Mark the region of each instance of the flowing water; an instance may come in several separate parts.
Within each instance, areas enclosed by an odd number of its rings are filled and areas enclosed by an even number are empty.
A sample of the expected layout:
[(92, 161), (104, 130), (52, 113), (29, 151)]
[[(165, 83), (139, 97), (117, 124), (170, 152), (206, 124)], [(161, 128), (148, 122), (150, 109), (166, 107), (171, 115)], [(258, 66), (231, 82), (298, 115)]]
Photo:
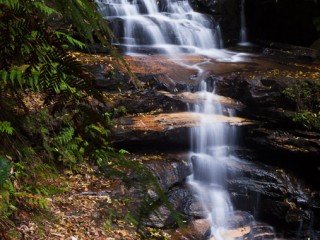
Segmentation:
[(240, 31), (240, 43), (241, 45), (245, 45), (248, 44), (247, 31), (246, 26), (245, 9), (245, 0), (241, 0), (241, 4), (240, 17), (240, 22), (241, 26)]
[[(219, 26), (211, 19), (204, 15), (193, 11), (187, 0), (166, 0), (159, 2), (155, 0), (97, 0), (102, 15), (110, 22), (117, 39), (114, 43), (125, 50), (127, 54), (145, 53), (164, 53), (170, 55), (178, 53), (192, 53), (208, 55), (209, 51), (213, 52), (223, 45)], [(231, 111), (222, 107), (217, 100), (211, 86), (210, 92), (207, 87), (207, 83), (203, 80), (200, 91), (205, 97), (206, 101), (194, 105), (191, 110), (202, 114), (200, 127), (193, 128), (191, 133), (192, 145), (190, 156), (193, 173), (188, 179), (195, 192), (195, 196), (199, 201), (211, 226), (211, 235), (215, 240), (235, 239), (226, 237), (225, 233), (228, 223), (234, 217), (233, 207), (230, 200), (229, 194), (226, 189), (226, 184), (228, 177), (233, 174), (228, 171), (226, 163), (230, 161), (236, 162), (240, 160), (232, 153), (232, 148), (235, 144), (236, 134), (235, 128), (224, 123), (210, 120), (221, 115), (232, 115)], [(252, 217), (248, 217), (249, 222), (253, 221)], [(198, 65), (199, 73), (203, 70)], [(222, 58), (228, 57), (224, 52)], [(246, 41), (243, 35), (240, 40)]]
[(102, 15), (108, 20), (116, 37), (112, 43), (124, 49), (127, 54), (136, 53), (163, 53), (167, 54), (186, 53), (202, 53), (211, 49), (216, 49), (222, 47), (220, 28), (210, 17), (193, 11), (188, 1), (184, 0), (165, 0), (159, 2), (155, 0), (96, 0)]
[(213, 99), (217, 97), (213, 92), (209, 92), (205, 80), (201, 85), (201, 92), (205, 97), (205, 101), (194, 106), (194, 111), (202, 114), (200, 127), (193, 128), (191, 134), (192, 144), (191, 160), (193, 168), (193, 174), (190, 178), (189, 181), (195, 190), (196, 195), (205, 211), (211, 226), (211, 235), (217, 239), (224, 239), (222, 229), (227, 225), (227, 221), (233, 213), (233, 208), (225, 187), (228, 173), (225, 162), (235, 158), (231, 153), (231, 148), (234, 142), (235, 136), (235, 129), (222, 122), (212, 123), (212, 118), (217, 117), (224, 114), (223, 108), (218, 102)]

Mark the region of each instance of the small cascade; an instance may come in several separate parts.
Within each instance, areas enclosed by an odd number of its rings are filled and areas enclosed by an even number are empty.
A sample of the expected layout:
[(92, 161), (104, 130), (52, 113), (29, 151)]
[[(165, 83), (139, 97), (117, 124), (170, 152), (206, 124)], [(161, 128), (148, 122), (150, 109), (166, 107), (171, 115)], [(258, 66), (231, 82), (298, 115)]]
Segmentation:
[(234, 157), (231, 152), (231, 143), (234, 138), (235, 133), (233, 128), (228, 127), (225, 123), (219, 122), (213, 124), (210, 119), (223, 115), (223, 107), (213, 99), (217, 96), (212, 92), (207, 91), (207, 83), (202, 81), (201, 90), (205, 97), (205, 102), (194, 105), (194, 111), (202, 114), (200, 126), (192, 129), (191, 137), (192, 141), (191, 163), (193, 168), (193, 174), (190, 178), (190, 183), (194, 188), (197, 197), (206, 213), (211, 225), (211, 235), (218, 239), (223, 239), (220, 232), (221, 228), (225, 227), (229, 218), (233, 213), (233, 209), (226, 187), (226, 181), (228, 173), (225, 162)]
[(245, 8), (245, 0), (241, 0), (240, 13), (240, 25), (241, 23), (240, 32), (240, 45), (247, 45), (248, 43), (247, 32), (246, 25)]
[[(252, 239), (249, 234), (253, 234), (254, 229), (258, 226), (252, 215), (243, 216), (234, 211), (227, 189), (227, 181), (240, 172), (233, 172), (228, 168), (228, 164), (236, 165), (241, 160), (235, 156), (233, 149), (236, 145), (236, 128), (223, 122), (216, 121), (212, 121), (213, 117), (219, 119), (219, 116), (224, 115), (232, 117), (233, 111), (223, 107), (215, 100), (218, 96), (213, 92), (208, 91), (207, 83), (203, 81), (201, 85), (201, 92), (204, 96), (204, 102), (196, 104), (192, 110), (202, 115), (200, 123), (200, 127), (194, 127), (191, 131), (191, 150), (190, 157), (193, 173), (189, 178), (189, 183), (194, 189), (196, 199), (199, 201), (211, 227), (210, 237), (215, 240), (236, 239)], [(275, 239), (273, 231), (270, 226), (270, 230), (267, 238), (260, 239)], [(237, 232), (232, 230), (242, 228), (242, 234), (232, 236), (232, 232)], [(246, 233), (246, 236), (240, 235)]]
[(187, 0), (166, 0), (159, 2), (155, 0), (96, 0), (102, 16), (108, 20), (113, 31), (117, 39), (113, 39), (113, 44), (118, 46), (123, 49), (127, 54), (134, 53), (163, 53), (167, 54), (180, 53), (200, 53), (212, 49), (216, 49), (221, 47), (220, 31), (217, 24), (213, 22), (211, 18), (203, 14), (198, 13), (193, 10)]
[[(220, 26), (205, 15), (194, 11), (187, 0), (96, 0), (102, 15), (108, 20), (116, 38), (113, 43), (124, 50), (126, 54), (162, 53), (171, 56), (178, 53), (191, 53), (209, 56), (216, 56), (215, 60), (234, 61), (241, 59), (242, 55), (220, 51), (216, 49), (223, 47)], [(218, 96), (214, 92), (214, 85), (203, 81), (201, 85), (201, 93), (205, 101), (194, 105), (191, 110), (201, 114), (200, 127), (196, 127), (191, 130), (192, 148), (190, 154), (190, 161), (194, 172), (189, 178), (189, 184), (193, 187), (195, 196), (200, 204), (211, 226), (211, 237), (216, 240), (237, 239), (243, 239), (238, 237), (230, 237), (229, 233), (240, 225), (247, 234), (251, 234), (251, 227), (254, 220), (251, 215), (238, 215), (234, 211), (227, 188), (228, 179), (238, 173), (230, 172), (227, 163), (237, 164), (240, 160), (233, 153), (233, 148), (236, 144), (236, 128), (222, 122), (211, 120), (220, 116), (233, 116), (233, 112), (219, 104)], [(244, 15), (244, 0), (242, 0), (242, 26), (241, 41), (246, 42)], [(180, 62), (181, 66), (192, 67), (199, 71), (199, 77), (204, 71), (201, 67), (187, 63)], [(242, 227), (248, 226), (249, 231)]]

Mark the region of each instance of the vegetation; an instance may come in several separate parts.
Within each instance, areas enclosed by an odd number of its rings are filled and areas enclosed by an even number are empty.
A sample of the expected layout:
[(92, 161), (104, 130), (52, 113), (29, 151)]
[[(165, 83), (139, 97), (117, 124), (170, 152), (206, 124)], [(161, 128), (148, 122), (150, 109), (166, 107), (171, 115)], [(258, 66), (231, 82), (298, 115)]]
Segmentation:
[(290, 87), (288, 87), (282, 92), (287, 99), (293, 104), (296, 111), (292, 117), (292, 121), (299, 125), (300, 125), (307, 129), (320, 129), (320, 83), (318, 79), (314, 81), (310, 82), (305, 81), (301, 81), (295, 84)]
[[(0, 0), (0, 146), (0, 238), (16, 238), (14, 224), (11, 220), (14, 213), (20, 210), (39, 211), (47, 207), (47, 197), (59, 192), (64, 192), (63, 188), (53, 187), (52, 183), (57, 177), (57, 168), (67, 168), (76, 172), (81, 163), (88, 162), (98, 164), (106, 174), (125, 177), (128, 169), (138, 172), (138, 181), (147, 183), (142, 191), (146, 191), (148, 184), (158, 185), (141, 165), (127, 161), (125, 157), (126, 151), (115, 151), (108, 140), (112, 114), (104, 104), (104, 95), (94, 87), (93, 75), (69, 53), (69, 46), (85, 49), (86, 45), (80, 40), (92, 42), (96, 36), (121, 63), (125, 64), (114, 48), (110, 46), (107, 40), (111, 33), (103, 19), (97, 13), (96, 7), (93, 1), (81, 0), (74, 1), (64, 0)], [(53, 18), (68, 22), (68, 28), (57, 29), (50, 25)], [(138, 87), (135, 77), (131, 75), (132, 83)], [(76, 39), (72, 36), (76, 33), (80, 36)], [(162, 191), (156, 186), (157, 193)]]

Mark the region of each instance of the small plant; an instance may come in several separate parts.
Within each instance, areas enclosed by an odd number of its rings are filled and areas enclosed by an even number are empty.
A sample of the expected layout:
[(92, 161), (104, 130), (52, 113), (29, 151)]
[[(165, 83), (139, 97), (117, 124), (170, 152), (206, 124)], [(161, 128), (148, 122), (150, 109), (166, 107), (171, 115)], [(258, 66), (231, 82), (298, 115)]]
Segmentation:
[(293, 119), (292, 117), (293, 122), (300, 124), (304, 127), (308, 129), (317, 128), (315, 129), (320, 129), (320, 115), (318, 114), (307, 111), (302, 111), (304, 112), (299, 112), (294, 114)]
[(125, 106), (120, 106), (116, 108), (114, 108), (114, 115), (118, 117), (122, 115), (125, 115), (127, 112), (127, 108), (126, 110)]
[(320, 115), (319, 117), (320, 109), (320, 80), (311, 82), (302, 81), (284, 89), (282, 93), (284, 97), (294, 104), (296, 112), (292, 117), (293, 122), (302, 126), (307, 129), (320, 129)]
[(12, 135), (14, 131), (14, 128), (12, 127), (10, 122), (6, 121), (0, 121), (0, 134), (1, 132), (9, 135)]

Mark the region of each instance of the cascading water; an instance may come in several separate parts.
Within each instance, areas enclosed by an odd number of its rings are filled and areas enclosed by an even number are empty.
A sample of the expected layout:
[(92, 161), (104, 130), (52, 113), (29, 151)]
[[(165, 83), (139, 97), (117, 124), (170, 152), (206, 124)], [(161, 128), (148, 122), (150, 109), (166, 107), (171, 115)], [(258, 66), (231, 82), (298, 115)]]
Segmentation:
[(127, 54), (134, 53), (150, 53), (150, 52), (171, 54), (174, 53), (199, 53), (221, 47), (220, 34), (219, 28), (208, 16), (195, 12), (191, 7), (187, 0), (166, 0), (159, 3), (155, 0), (96, 0), (101, 13), (109, 22), (117, 39), (112, 42), (125, 50)]
[(241, 0), (240, 18), (240, 25), (241, 23), (240, 30), (240, 45), (245, 45), (249, 44), (248, 41), (246, 25), (245, 10), (245, 0)]
[[(221, 35), (219, 25), (214, 25), (212, 20), (204, 15), (193, 11), (187, 0), (164, 0), (159, 3), (155, 0), (96, 0), (102, 14), (109, 22), (119, 42), (113, 42), (118, 46), (124, 48), (127, 54), (136, 53), (164, 53), (168, 54), (179, 53), (193, 53), (211, 56), (211, 52), (216, 56), (215, 50), (222, 46)], [(227, 168), (227, 162), (231, 161), (235, 162), (239, 160), (232, 153), (232, 149), (235, 139), (235, 128), (219, 121), (211, 121), (212, 118), (217, 118), (221, 115), (231, 115), (230, 110), (222, 108), (214, 92), (207, 91), (207, 83), (203, 81), (200, 89), (206, 99), (204, 103), (195, 104), (193, 111), (200, 113), (201, 117), (200, 127), (193, 128), (191, 133), (192, 145), (190, 156), (193, 173), (189, 178), (189, 182), (195, 191), (196, 196), (201, 204), (210, 223), (211, 229), (211, 235), (217, 240), (235, 239), (230, 236), (226, 237), (225, 230), (233, 217), (233, 208), (226, 187), (227, 178), (232, 174)], [(220, 59), (230, 61), (230, 55), (219, 52)], [(254, 221), (250, 214), (246, 223)], [(232, 54), (231, 60), (237, 59), (237, 55)], [(199, 76), (202, 70), (199, 66), (193, 66), (199, 70)]]
[[(217, 122), (213, 123), (212, 118), (218, 118), (225, 112), (219, 102), (214, 99), (218, 97), (214, 93), (207, 90), (207, 83), (202, 81), (201, 88), (201, 92), (204, 96), (205, 101), (194, 106), (194, 111), (202, 114), (200, 126), (193, 128), (191, 132), (192, 148), (191, 157), (190, 157), (193, 169), (193, 174), (189, 177), (189, 182), (194, 189), (197, 197), (206, 213), (211, 226), (211, 236), (214, 236), (216, 240), (225, 239), (222, 231), (226, 227), (228, 218), (229, 220), (233, 213), (233, 208), (229, 198), (229, 195), (225, 187), (228, 173), (226, 165), (227, 160), (237, 160), (231, 153), (231, 148), (235, 138), (235, 128), (222, 122)], [(231, 113), (226, 110), (226, 114)]]

